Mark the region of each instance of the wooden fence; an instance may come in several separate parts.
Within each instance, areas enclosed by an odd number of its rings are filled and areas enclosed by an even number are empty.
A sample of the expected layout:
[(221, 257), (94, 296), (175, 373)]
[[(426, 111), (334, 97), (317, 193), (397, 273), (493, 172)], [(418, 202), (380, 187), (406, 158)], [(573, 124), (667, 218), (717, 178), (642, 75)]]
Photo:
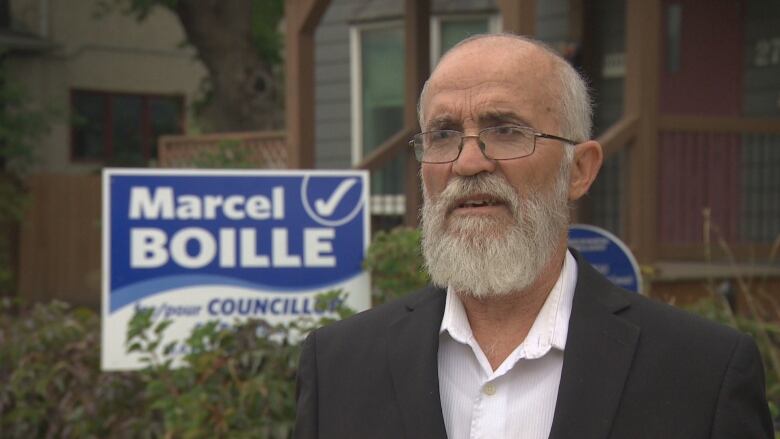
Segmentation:
[(283, 169), (287, 167), (287, 151), (285, 141), (285, 134), (282, 130), (273, 132), (219, 133), (218, 134), (162, 136), (159, 141), (158, 152), (159, 166), (167, 168), (172, 167), (177, 168), (197, 166), (198, 162), (228, 154), (240, 152), (242, 158), (246, 159), (248, 164), (255, 168), (278, 169)]
[[(30, 202), (19, 232), (18, 277), (18, 290), (20, 297), (35, 301), (47, 301), (55, 299), (99, 309), (101, 298), (101, 180), (100, 175), (37, 174), (29, 178)], [(257, 168), (286, 168), (286, 156), (284, 132), (252, 132), (248, 133), (226, 133), (190, 136), (163, 136), (158, 145), (159, 167), (195, 167), (201, 159), (227, 152), (240, 150), (241, 156), (250, 165)]]
[(98, 309), (100, 304), (101, 276), (101, 193), (100, 175), (91, 175), (38, 174), (30, 177), (30, 203), (20, 229), (19, 270), (19, 295), (27, 300), (46, 301), (55, 299)]

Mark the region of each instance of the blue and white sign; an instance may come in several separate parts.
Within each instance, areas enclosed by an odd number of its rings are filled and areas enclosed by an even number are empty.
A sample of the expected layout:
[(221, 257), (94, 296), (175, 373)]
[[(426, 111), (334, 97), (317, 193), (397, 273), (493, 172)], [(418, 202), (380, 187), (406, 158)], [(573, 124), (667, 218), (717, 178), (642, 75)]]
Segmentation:
[(106, 169), (103, 174), (103, 310), (102, 367), (106, 370), (131, 369), (143, 366), (138, 359), (126, 353), (127, 324), (137, 307), (154, 308), (155, 319), (169, 318), (174, 322), (166, 332), (169, 340), (183, 340), (194, 326), (210, 320), (220, 320), (228, 324), (248, 318), (261, 318), (273, 324), (303, 317), (319, 318), (323, 312), (314, 308), (315, 295), (338, 288), (347, 293), (346, 305), (357, 311), (370, 307), (370, 279), (361, 266), (369, 242), (368, 175), (366, 171), (255, 171)]
[(595, 268), (616, 285), (630, 291), (641, 293), (641, 279), (639, 267), (633, 255), (628, 248), (618, 237), (603, 229), (595, 226), (582, 224), (570, 225), (569, 234), (569, 246), (575, 249)]

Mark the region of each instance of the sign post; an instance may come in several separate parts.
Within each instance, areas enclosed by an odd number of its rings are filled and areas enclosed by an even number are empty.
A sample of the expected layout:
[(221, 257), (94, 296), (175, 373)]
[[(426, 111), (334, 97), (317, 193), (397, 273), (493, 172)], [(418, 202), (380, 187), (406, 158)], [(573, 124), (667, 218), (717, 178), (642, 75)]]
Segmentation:
[(261, 318), (272, 324), (286, 322), (303, 317), (319, 318), (323, 311), (314, 308), (317, 294), (339, 289), (348, 295), (344, 304), (357, 311), (370, 307), (370, 279), (361, 266), (369, 242), (368, 175), (366, 171), (262, 171), (106, 169), (103, 174), (103, 238), (102, 369), (107, 370), (135, 369), (143, 366), (137, 357), (126, 353), (127, 324), (136, 310), (153, 308), (154, 319), (171, 319), (173, 323), (166, 332), (166, 341), (185, 339), (196, 325), (217, 319), (229, 325), (249, 318)]

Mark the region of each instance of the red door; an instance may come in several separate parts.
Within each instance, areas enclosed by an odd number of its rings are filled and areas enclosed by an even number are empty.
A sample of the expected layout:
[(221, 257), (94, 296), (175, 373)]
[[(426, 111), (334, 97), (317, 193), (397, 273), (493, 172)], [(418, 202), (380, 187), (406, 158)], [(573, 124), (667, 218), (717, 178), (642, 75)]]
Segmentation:
[[(663, 0), (662, 50), (659, 105), (661, 113), (667, 115), (736, 116), (742, 113), (743, 54), (744, 36), (744, 0)], [(669, 244), (688, 244), (702, 242), (703, 208), (710, 208), (712, 221), (728, 240), (737, 239), (740, 202), (740, 150), (741, 140), (739, 135), (686, 132), (682, 133), (662, 133), (659, 138), (659, 231), (662, 242)]]

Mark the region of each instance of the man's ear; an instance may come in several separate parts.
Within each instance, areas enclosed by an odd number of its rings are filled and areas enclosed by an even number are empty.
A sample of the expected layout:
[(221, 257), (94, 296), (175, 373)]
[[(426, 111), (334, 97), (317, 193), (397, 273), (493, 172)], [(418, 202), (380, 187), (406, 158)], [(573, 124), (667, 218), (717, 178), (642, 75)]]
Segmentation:
[(584, 195), (588, 190), (595, 179), (602, 164), (603, 160), (603, 154), (601, 145), (593, 139), (575, 146), (574, 156), (570, 172), (569, 195), (569, 201), (575, 201)]

